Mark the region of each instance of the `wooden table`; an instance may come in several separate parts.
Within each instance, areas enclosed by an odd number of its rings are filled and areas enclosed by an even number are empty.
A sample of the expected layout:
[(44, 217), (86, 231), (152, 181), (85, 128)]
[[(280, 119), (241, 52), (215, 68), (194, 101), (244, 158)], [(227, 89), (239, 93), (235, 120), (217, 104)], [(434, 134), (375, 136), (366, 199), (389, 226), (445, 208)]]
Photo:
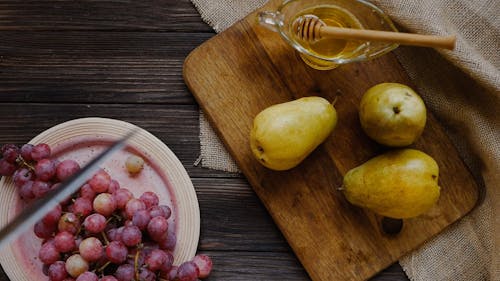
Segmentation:
[[(193, 165), (200, 154), (199, 137), (198, 106), (185, 85), (182, 76), (183, 61), (189, 52), (215, 34), (202, 20), (189, 0), (95, 1), (3, 0), (0, 4), (0, 144), (9, 143), (23, 144), (45, 129), (71, 119), (93, 116), (119, 119), (137, 124), (160, 138), (179, 158), (187, 170), (195, 186), (201, 210), (201, 231), (199, 251), (211, 255), (215, 265), (210, 280), (309, 280), (308, 276), (245, 179), (240, 175), (201, 168)], [(373, 280), (409, 280), (397, 263), (376, 276)], [(2, 270), (0, 281), (10, 280)]]

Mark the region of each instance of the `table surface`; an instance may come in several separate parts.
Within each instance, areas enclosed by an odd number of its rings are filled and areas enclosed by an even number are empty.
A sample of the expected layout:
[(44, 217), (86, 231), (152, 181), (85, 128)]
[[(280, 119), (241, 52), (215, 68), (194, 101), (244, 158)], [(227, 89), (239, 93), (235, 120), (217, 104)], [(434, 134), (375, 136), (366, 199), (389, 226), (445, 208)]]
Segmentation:
[[(177, 155), (193, 181), (199, 201), (201, 216), (201, 232), (198, 251), (210, 255), (214, 262), (214, 269), (208, 280), (309, 280), (308, 276), (248, 183), (241, 175), (207, 169), (194, 165), (200, 154), (199, 137), (199, 107), (184, 83), (182, 76), (183, 61), (190, 51), (215, 35), (214, 31), (205, 23), (189, 0), (93, 1), (60, 1), (4, 0), (0, 5), (0, 144), (8, 143), (23, 144), (44, 130), (62, 122), (77, 118), (97, 116), (118, 119), (133, 123), (149, 131), (160, 139)], [(394, 264), (371, 280), (408, 280), (398, 263)], [(0, 274), (0, 281), (10, 280), (2, 270)]]

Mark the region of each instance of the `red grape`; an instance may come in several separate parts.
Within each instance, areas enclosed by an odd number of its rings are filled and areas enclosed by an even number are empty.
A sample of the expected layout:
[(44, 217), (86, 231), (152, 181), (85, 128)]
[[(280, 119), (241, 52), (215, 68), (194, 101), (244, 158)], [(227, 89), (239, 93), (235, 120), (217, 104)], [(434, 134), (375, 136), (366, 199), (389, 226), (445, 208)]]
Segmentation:
[(73, 160), (67, 159), (68, 160), (64, 160), (57, 165), (56, 170), (56, 174), (57, 178), (61, 181), (65, 181), (73, 175), (80, 170), (80, 166), (77, 162)]
[(200, 278), (204, 278), (208, 277), (212, 269), (212, 261), (209, 256), (203, 254), (199, 254), (194, 257), (192, 261), (195, 263), (199, 270), (199, 274), (198, 277)]
[(180, 281), (196, 281), (198, 277), (199, 273), (199, 270), (194, 262), (190, 261), (181, 264), (178, 268), (177, 275), (177, 279)]
[(163, 217), (159, 216), (152, 218), (148, 224), (147, 229), (148, 232), (151, 238), (155, 241), (160, 241), (164, 240), (167, 235), (168, 225), (167, 219)]
[(44, 196), (46, 193), (50, 191), (50, 185), (49, 183), (44, 181), (37, 180), (33, 182), (32, 189), (34, 195), (36, 198), (40, 198)]
[(109, 193), (113, 194), (116, 190), (120, 189), (120, 185), (116, 180), (112, 179), (110, 182), (110, 184), (108, 188), (108, 193)]
[(5, 144), (1, 146), (0, 151), (0, 155), (4, 155), (2, 154), (9, 149), (13, 148), (17, 148), (17, 146), (13, 144)]
[(83, 224), (86, 230), (91, 233), (99, 233), (103, 231), (105, 229), (106, 225), (106, 219), (103, 215), (96, 213), (94, 213), (85, 218)]
[(99, 279), (97, 275), (93, 272), (86, 271), (79, 275), (75, 281), (99, 281)]
[(55, 162), (49, 159), (40, 159), (35, 166), (35, 174), (39, 180), (44, 181), (48, 181), (52, 179), (52, 177), (54, 177), (56, 173), (56, 167)]
[(140, 268), (139, 273), (139, 280), (142, 281), (155, 281), (156, 279), (156, 275), (150, 269), (146, 268)]
[(117, 281), (119, 280), (114, 277), (115, 276), (109, 275), (105, 275), (107, 276), (103, 276), (100, 280), (101, 281)]
[(100, 193), (105, 192), (107, 191), (110, 184), (111, 178), (109, 174), (105, 171), (101, 169), (89, 180), (89, 184), (95, 192)]
[(135, 280), (135, 269), (133, 265), (129, 264), (121, 264), (117, 269), (114, 275), (118, 281), (128, 281)]
[(27, 168), (20, 168), (16, 170), (13, 175), (13, 180), (16, 187), (22, 187), (26, 182), (31, 181), (35, 179), (35, 176), (33, 172)]
[(145, 210), (146, 208), (146, 206), (144, 202), (138, 199), (134, 198), (131, 198), (127, 203), (125, 207), (125, 211), (128, 219), (132, 219), (134, 213), (135, 213), (141, 210)]
[(168, 273), (171, 269), (173, 265), (174, 259), (174, 258), (173, 254), (169, 251), (164, 251), (165, 255), (166, 253), (166, 258), (165, 262), (161, 265), (160, 270), (161, 271), (164, 273)]
[(160, 205), (158, 206), (154, 206), (150, 209), (149, 209), (151, 217), (161, 216), (167, 219), (171, 216), (171, 208), (165, 205)]
[(99, 260), (102, 257), (103, 253), (103, 249), (102, 244), (100, 240), (94, 237), (90, 237), (83, 240), (82, 241), (79, 246), (79, 250), (80, 254), (86, 261), (91, 262)]
[(151, 219), (150, 214), (147, 210), (140, 210), (133, 214), (132, 221), (133, 225), (135, 225), (141, 230), (147, 229), (146, 228), (150, 220)]
[(78, 215), (78, 216), (85, 217), (92, 213), (93, 210), (92, 201), (86, 198), (81, 197), (76, 199), (74, 203), (73, 202), (72, 212)]
[(19, 190), (19, 194), (22, 199), (27, 200), (35, 198), (35, 196), (33, 192), (33, 181), (27, 181)]
[(162, 266), (167, 260), (167, 254), (162, 250), (158, 249), (154, 249), (146, 256), (145, 263), (148, 267), (150, 270), (155, 271), (159, 270)]
[(167, 236), (163, 239), (159, 241), (157, 241), (161, 249), (166, 250), (172, 251), (175, 249), (176, 243), (176, 236), (175, 232), (171, 231), (168, 231)]
[(64, 253), (69, 252), (76, 248), (75, 236), (69, 232), (65, 231), (61, 231), (63, 232), (58, 232), (54, 238), (54, 244), (57, 250), (60, 252)]
[(142, 234), (140, 230), (137, 226), (127, 226), (125, 227), (124, 227), (122, 232), (121, 235), (121, 239), (124, 244), (129, 247), (134, 246), (140, 243), (142, 239)]
[(54, 225), (50, 225), (46, 224), (42, 221), (38, 221), (40, 222), (35, 223), (34, 228), (34, 232), (36, 236), (42, 239), (46, 239), (51, 238), (53, 234), (56, 230), (56, 226)]
[(112, 194), (106, 193), (100, 193), (102, 194), (97, 195), (93, 202), (93, 207), (96, 212), (101, 214), (105, 216), (109, 216), (110, 215), (115, 211), (116, 207), (116, 203), (114, 198)]
[(5, 159), (0, 159), (0, 176), (12, 176), (16, 170), (17, 169), (15, 165), (6, 161)]
[(78, 277), (78, 276), (87, 271), (88, 271), (89, 267), (89, 263), (78, 254), (74, 254), (67, 259), (65, 265), (66, 271), (74, 278)]
[(21, 156), (25, 161), (29, 161), (33, 160), (31, 156), (31, 153), (34, 147), (34, 145), (30, 144), (25, 144), (21, 146), (20, 152)]
[(3, 159), (10, 163), (15, 164), (20, 152), (18, 147), (14, 145), (6, 145), (8, 146), (4, 149), (3, 150)]
[(60, 254), (57, 250), (55, 246), (53, 241), (49, 241), (42, 244), (42, 245), (39, 251), (39, 257), (41, 262), (45, 264), (49, 265), (54, 263), (60, 259)]
[(149, 209), (154, 206), (157, 206), (159, 202), (159, 198), (158, 197), (154, 192), (148, 191), (142, 194), (139, 199), (143, 201), (146, 205), (146, 208)]
[(113, 228), (107, 231), (107, 235), (109, 240), (112, 241), (121, 241), (121, 235), (124, 227), (123, 226), (118, 228)]
[(165, 274), (167, 276), (165, 276), (167, 280), (176, 280), (178, 271), (178, 266), (172, 266), (169, 271)]
[(65, 262), (63, 261), (57, 261), (55, 262), (49, 266), (48, 271), (48, 276), (50, 280), (51, 281), (62, 281), (66, 278), (68, 277), (68, 273), (66, 271), (65, 266)]
[(48, 158), (50, 157), (51, 151), (50, 146), (44, 143), (42, 143), (34, 146), (31, 152), (31, 156), (34, 161), (39, 161), (43, 159)]
[(115, 199), (116, 205), (118, 209), (124, 209), (129, 200), (133, 199), (133, 195), (128, 189), (124, 188), (120, 188), (113, 193), (113, 195)]
[(106, 256), (111, 262), (116, 264), (120, 264), (126, 261), (128, 253), (128, 249), (127, 248), (122, 242), (118, 241), (113, 241), (109, 243), (109, 244), (106, 248)]
[(80, 227), (80, 222), (77, 216), (73, 213), (64, 213), (59, 220), (58, 225), (58, 230), (61, 231), (67, 231), (73, 234), (76, 234)]
[(96, 193), (88, 183), (86, 184), (84, 184), (80, 189), (80, 197), (86, 198), (92, 201), (93, 201), (96, 195)]

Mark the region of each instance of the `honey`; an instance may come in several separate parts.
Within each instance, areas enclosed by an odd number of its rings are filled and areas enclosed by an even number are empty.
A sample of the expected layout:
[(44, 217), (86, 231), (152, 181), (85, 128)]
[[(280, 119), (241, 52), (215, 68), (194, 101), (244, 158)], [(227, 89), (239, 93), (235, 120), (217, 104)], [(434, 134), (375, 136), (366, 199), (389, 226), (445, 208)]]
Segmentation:
[[(324, 38), (316, 41), (308, 41), (300, 39), (298, 35), (293, 32), (289, 32), (293, 35), (293, 39), (300, 44), (303, 48), (316, 55), (330, 59), (334, 58), (338, 59), (345, 58), (357, 57), (359, 49), (367, 42), (328, 38)], [(291, 22), (293, 22), (298, 18), (305, 15), (315, 15), (324, 22), (327, 26), (350, 28), (362, 29), (363, 27), (359, 20), (350, 12), (338, 6), (332, 5), (321, 5), (306, 9), (297, 14)]]

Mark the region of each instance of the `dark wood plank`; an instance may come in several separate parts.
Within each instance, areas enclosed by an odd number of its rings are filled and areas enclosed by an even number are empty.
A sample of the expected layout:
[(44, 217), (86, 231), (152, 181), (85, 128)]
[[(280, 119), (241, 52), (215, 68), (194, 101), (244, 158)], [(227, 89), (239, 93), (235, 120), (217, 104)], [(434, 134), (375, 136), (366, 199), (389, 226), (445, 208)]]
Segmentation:
[(189, 0), (164, 1), (160, 0), (145, 0), (141, 1), (125, 0), (92, 1), (52, 0), (29, 0), (25, 1), (5, 0), (0, 2), (0, 30), (129, 30), (147, 30), (170, 31), (208, 32), (212, 29), (202, 21), (198, 13)]
[(193, 183), (197, 192), (201, 213), (201, 232), (199, 248), (206, 251), (220, 250), (229, 251), (250, 251), (289, 252), (290, 248), (272, 220), (262, 204), (245, 179), (241, 178), (227, 179), (204, 179), (194, 178)]
[[(256, 280), (291, 280), (304, 281), (311, 280), (296, 258), (289, 253), (273, 252), (243, 252), (239, 251), (231, 252), (207, 251), (200, 251), (200, 252), (211, 256), (214, 263), (213, 271), (206, 281), (222, 281), (226, 280), (231, 281), (239, 280), (243, 281)], [(409, 281), (399, 265), (395, 263), (369, 280), (371, 281)]]
[(209, 278), (205, 279), (207, 281), (230, 281), (267, 280), (282, 280), (299, 281), (310, 280), (307, 274), (298, 261), (293, 256), (288, 253), (254, 252), (215, 252), (209, 251), (204, 253), (210, 255), (213, 259), (214, 265), (213, 270)]
[(0, 102), (40, 102), (113, 103), (117, 101), (121, 103), (154, 103), (195, 104), (192, 96), (187, 90), (182, 77), (182, 70), (184, 59), (190, 51), (214, 35), (210, 33), (162, 33), (140, 32), (5, 32), (0, 32), (0, 97)]

